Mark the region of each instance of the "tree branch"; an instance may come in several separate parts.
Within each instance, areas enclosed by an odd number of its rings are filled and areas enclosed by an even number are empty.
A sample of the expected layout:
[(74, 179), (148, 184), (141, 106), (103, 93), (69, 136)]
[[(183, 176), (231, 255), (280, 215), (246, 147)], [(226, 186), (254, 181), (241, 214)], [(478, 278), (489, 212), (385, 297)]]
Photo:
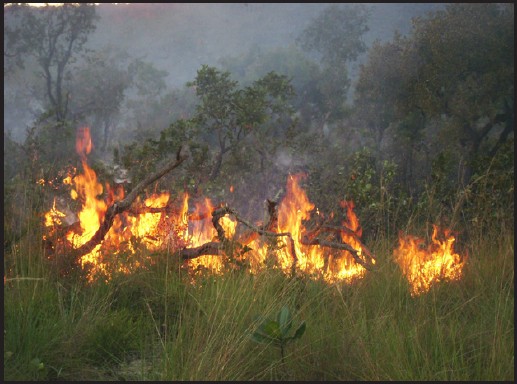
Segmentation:
[(348, 244), (344, 243), (337, 243), (328, 241), (323, 239), (315, 238), (310, 240), (304, 235), (301, 240), (301, 244), (309, 246), (316, 245), (328, 247), (338, 249), (344, 250), (349, 252), (357, 263), (363, 266), (366, 270), (371, 270), (371, 266), (361, 259), (358, 251)]
[(122, 200), (116, 202), (108, 208), (103, 221), (97, 231), (90, 240), (75, 250), (75, 253), (80, 256), (88, 253), (96, 247), (105, 237), (112, 225), (116, 215), (129, 209), (131, 205), (136, 198), (146, 187), (154, 182), (183, 163), (183, 161), (187, 159), (187, 155), (181, 155), (181, 146), (177, 153), (175, 161), (169, 163), (158, 171), (150, 175), (142, 181)]

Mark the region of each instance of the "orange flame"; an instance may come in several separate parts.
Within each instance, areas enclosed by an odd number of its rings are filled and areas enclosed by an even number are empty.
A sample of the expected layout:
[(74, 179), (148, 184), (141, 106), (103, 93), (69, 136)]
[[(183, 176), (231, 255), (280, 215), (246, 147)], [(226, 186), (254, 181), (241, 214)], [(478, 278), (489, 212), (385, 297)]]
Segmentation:
[[(213, 226), (211, 214), (215, 208), (209, 198), (205, 198), (203, 203), (196, 203), (194, 211), (192, 215), (193, 220), (189, 227), (188, 234), (186, 240), (191, 247), (197, 247), (212, 241), (217, 241), (217, 232)], [(223, 260), (220, 255), (204, 255), (195, 259), (189, 260), (188, 264), (195, 270), (203, 267), (209, 270), (213, 273), (219, 274), (224, 271), (224, 267)], [(235, 233), (237, 222), (226, 215), (221, 218), (220, 223), (224, 230), (227, 238), (232, 238)], [(185, 205), (188, 211), (188, 203), (186, 200)]]
[(411, 236), (399, 235), (399, 247), (393, 251), (395, 260), (400, 266), (411, 286), (411, 295), (415, 296), (429, 291), (432, 285), (440, 281), (459, 280), (462, 276), (465, 260), (461, 256), (454, 252), (453, 246), (455, 239), (451, 234), (450, 230), (445, 229), (444, 234), (445, 238), (442, 242), (438, 237), (438, 227), (433, 225), (432, 243), (426, 248), (423, 239)]
[(89, 127), (81, 127), (77, 130), (76, 143), (76, 151), (81, 157), (84, 161), (86, 159), (86, 155), (90, 153), (93, 147), (92, 140), (91, 141), (90, 131)]
[[(196, 247), (212, 241), (218, 241), (216, 231), (212, 223), (213, 203), (207, 198), (195, 204), (193, 212), (189, 215), (188, 193), (183, 195), (179, 209), (173, 210), (168, 192), (150, 196), (142, 203), (138, 198), (134, 204), (136, 208), (117, 215), (110, 229), (101, 243), (80, 259), (81, 266), (90, 268), (89, 280), (102, 275), (109, 279), (113, 271), (128, 273), (142, 265), (143, 260), (137, 260), (135, 248), (139, 243), (152, 251), (166, 248), (180, 249), (186, 247)], [(318, 245), (304, 246), (301, 241), (305, 230), (304, 222), (310, 219), (310, 213), (315, 207), (298, 183), (306, 176), (299, 174), (289, 176), (287, 181), (286, 196), (279, 205), (277, 226), (273, 232), (290, 232), (294, 245), (294, 255), (288, 237), (277, 237), (277, 246), (272, 248), (266, 238), (256, 235), (241, 243), (248, 246), (244, 255), (236, 256), (242, 261), (248, 260), (250, 273), (255, 273), (266, 267), (267, 258), (273, 258), (278, 268), (290, 274), (294, 264), (298, 273), (304, 273), (316, 278), (322, 278), (328, 282), (349, 281), (364, 274), (366, 269), (356, 263), (347, 251), (331, 251)], [(104, 187), (98, 182), (96, 172), (86, 163), (86, 156), (92, 149), (89, 127), (83, 127), (77, 130), (76, 150), (81, 157), (84, 173), (73, 176), (69, 174), (63, 179), (63, 183), (72, 187), (70, 192), (72, 199), (78, 199), (82, 206), (78, 216), (80, 229), (69, 230), (65, 237), (74, 249), (88, 242), (100, 227), (109, 206), (125, 197), (123, 187), (119, 185), (113, 188), (108, 184)], [(361, 230), (358, 220), (353, 211), (353, 202), (342, 202), (341, 206), (346, 209), (346, 219), (343, 225), (350, 230), (350, 234), (341, 234), (343, 240), (361, 252), (360, 242)], [(225, 269), (225, 258), (220, 255), (205, 255), (186, 262), (193, 271), (203, 267), (214, 273), (223, 273)], [(61, 225), (63, 214), (54, 206), (45, 216), (45, 225), (51, 234), (53, 227)], [(237, 221), (227, 215), (219, 220), (227, 238), (236, 236)], [(125, 264), (117, 264), (122, 255), (131, 255)]]
[(60, 211), (56, 208), (56, 199), (54, 199), (53, 206), (50, 211), (45, 214), (44, 217), (45, 217), (44, 224), (47, 227), (51, 228), (51, 231), (56, 225), (58, 226), (62, 224), (62, 220), (60, 220), (66, 216), (66, 214)]
[[(196, 247), (218, 239), (212, 221), (213, 203), (207, 198), (195, 204), (193, 211), (189, 216), (189, 197), (187, 193), (182, 196), (179, 209), (173, 209), (169, 194), (165, 192), (147, 197), (143, 203), (137, 198), (134, 210), (129, 210), (116, 216), (112, 225), (101, 244), (80, 259), (81, 266), (89, 268), (91, 281), (98, 276), (104, 276), (109, 279), (113, 271), (128, 273), (141, 266), (144, 261), (154, 262), (149, 257), (145, 260), (136, 258), (136, 248), (139, 244), (150, 250), (171, 249), (177, 250), (187, 247)], [(245, 252), (234, 258), (248, 263), (250, 273), (256, 273), (266, 267), (272, 259), (274, 265), (285, 273), (291, 273), (294, 265), (297, 272), (332, 283), (342, 281), (349, 282), (364, 275), (367, 270), (357, 263), (349, 252), (316, 245), (304, 245), (301, 240), (307, 232), (305, 224), (311, 217), (311, 211), (320, 214), (299, 184), (306, 177), (303, 173), (288, 176), (285, 196), (278, 206), (278, 222), (270, 230), (277, 233), (291, 233), (292, 243), (287, 236), (271, 238), (266, 236), (259, 236), (255, 231), (237, 235), (237, 221), (227, 215), (219, 220), (227, 238), (234, 238), (246, 247)], [(465, 261), (453, 249), (454, 237), (445, 229), (445, 240), (438, 240), (438, 228), (433, 226), (432, 244), (425, 248), (423, 240), (410, 236), (399, 236), (400, 246), (394, 252), (395, 259), (410, 283), (413, 296), (426, 292), (435, 282), (443, 280), (456, 280), (461, 278)], [(78, 215), (80, 229), (68, 230), (66, 238), (73, 248), (77, 248), (89, 241), (99, 228), (109, 206), (124, 198), (124, 189), (120, 184), (113, 188), (108, 184), (104, 187), (98, 182), (96, 172), (86, 163), (86, 156), (93, 147), (88, 126), (77, 131), (76, 150), (81, 157), (84, 173), (73, 176), (69, 171), (62, 183), (71, 186), (71, 198), (80, 200), (82, 207)], [(360, 256), (363, 251), (360, 240), (362, 230), (354, 210), (354, 201), (343, 201), (339, 204), (345, 211), (342, 227), (346, 229), (339, 231), (341, 241), (352, 246)], [(225, 259), (220, 254), (202, 256), (185, 262), (192, 270), (205, 269), (218, 274), (225, 272)], [(59, 211), (55, 200), (52, 207), (45, 215), (44, 223), (49, 235), (54, 234), (56, 228), (67, 222), (67, 213)], [(127, 263), (118, 263), (124, 254), (129, 256)]]
[[(279, 241), (281, 248), (272, 252), (280, 269), (286, 273), (290, 273), (294, 262), (298, 271), (314, 278), (321, 278), (330, 283), (340, 281), (345, 281), (349, 282), (356, 278), (361, 277), (365, 274), (366, 269), (356, 263), (348, 251), (331, 251), (327, 248), (316, 245), (307, 246), (301, 243), (301, 239), (306, 229), (303, 222), (310, 219), (310, 212), (316, 207), (309, 200), (304, 190), (299, 186), (299, 182), (306, 177), (303, 173), (288, 176), (285, 198), (281, 201), (278, 211), (278, 232), (287, 232), (291, 233), (294, 245), (295, 255), (291, 252), (288, 239), (284, 237)], [(268, 249), (258, 240), (254, 240), (249, 246), (256, 250), (251, 252), (252, 258), (250, 262), (253, 272), (263, 266), (268, 255)], [(360, 237), (360, 231), (358, 221), (353, 209), (353, 203), (349, 202), (347, 214), (347, 224), (352, 230), (357, 231), (357, 236)], [(360, 252), (361, 247), (355, 238), (353, 244), (348, 238), (342, 238)]]

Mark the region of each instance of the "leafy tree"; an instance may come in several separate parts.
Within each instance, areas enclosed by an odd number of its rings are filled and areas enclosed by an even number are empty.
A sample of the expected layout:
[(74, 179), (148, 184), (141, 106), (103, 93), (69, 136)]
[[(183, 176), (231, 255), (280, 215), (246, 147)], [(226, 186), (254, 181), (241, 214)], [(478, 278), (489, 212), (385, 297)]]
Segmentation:
[(366, 50), (365, 44), (361, 39), (365, 32), (369, 30), (367, 23), (370, 11), (363, 5), (352, 5), (344, 7), (333, 4), (327, 8), (316, 18), (312, 21), (309, 25), (301, 34), (298, 39), (302, 47), (308, 51), (314, 51), (318, 53), (322, 62), (328, 65), (338, 65), (356, 60), (358, 56)]
[(130, 76), (134, 78), (134, 86), (136, 89), (136, 93), (140, 96), (157, 96), (163, 92), (166, 88), (165, 79), (168, 75), (167, 71), (156, 69), (152, 63), (144, 61), (141, 59), (135, 59), (129, 66), (128, 71)]
[(383, 44), (379, 41), (375, 41), (370, 49), (367, 62), (361, 66), (355, 93), (355, 114), (359, 124), (365, 128), (368, 137), (372, 138), (377, 157), (381, 155), (381, 148), (385, 132), (395, 119), (397, 101), (401, 99), (406, 76), (409, 74), (403, 70), (405, 63), (400, 35), (396, 35), (394, 41)]
[(94, 3), (65, 3), (61, 6), (47, 6), (36, 9), (25, 4), (19, 4), (11, 5), (9, 10), (15, 19), (12, 24), (4, 27), (5, 35), (4, 56), (16, 57), (18, 65), (23, 65), (24, 56), (28, 55), (35, 58), (41, 70), (41, 74), (45, 82), (46, 97), (50, 109), (58, 122), (66, 120), (68, 109), (68, 89), (66, 84), (70, 78), (69, 65), (73, 63), (79, 53), (84, 52), (84, 46), (89, 34), (95, 30), (94, 22), (97, 18)]
[(514, 131), (514, 21), (513, 4), (483, 3), (485, 4), (450, 4), (444, 10), (432, 13), (429, 18), (415, 18), (412, 39), (413, 48), (418, 60), (418, 72), (410, 92), (415, 104), (427, 117), (440, 117), (444, 122), (443, 127), (449, 140), (455, 136), (458, 147), (465, 155), (467, 162), (466, 183), (470, 178), (470, 166), (482, 150), (493, 156)]
[(321, 96), (317, 105), (319, 112), (322, 117), (321, 130), (327, 121), (343, 117), (347, 111), (345, 105), (347, 94), (351, 84), (348, 67), (349, 63), (354, 61), (367, 49), (361, 37), (369, 30), (367, 23), (370, 11), (363, 5), (350, 5), (343, 7), (336, 5), (332, 5), (327, 8), (316, 18), (310, 24), (300, 35), (297, 40), (304, 50), (316, 53), (322, 64), (322, 69), (318, 84), (318, 92)]
[[(237, 81), (230, 80), (230, 72), (222, 72), (212, 67), (204, 66), (198, 71), (197, 79), (189, 84), (199, 99), (195, 110), (190, 118), (180, 117), (157, 135), (126, 146), (116, 154), (116, 161), (120, 161), (122, 165), (132, 170), (134, 184), (149, 173), (160, 160), (170, 156), (181, 146), (190, 154), (189, 160), (172, 181), (165, 177), (159, 181), (167, 184), (167, 190), (188, 190), (191, 197), (195, 198), (201, 194), (208, 193), (213, 200), (222, 199), (233, 204), (230, 197), (229, 186), (234, 185), (241, 195), (249, 196), (246, 206), (247, 210), (253, 205), (251, 199), (260, 198), (260, 208), (264, 200), (258, 196), (265, 188), (265, 181), (272, 171), (276, 148), (285, 142), (286, 132), (292, 123), (289, 99), (294, 94), (289, 80), (284, 76), (271, 72), (246, 87), (240, 87)], [(282, 184), (286, 181), (282, 176)]]
[(124, 105), (124, 124), (126, 128), (123, 132), (119, 132), (118, 138), (120, 141), (132, 139), (145, 139), (151, 137), (168, 126), (172, 120), (168, 113), (174, 105), (170, 94), (168, 100), (165, 94), (167, 87), (165, 80), (168, 74), (167, 71), (160, 70), (151, 63), (138, 58), (132, 61), (127, 68), (128, 75), (132, 81), (126, 93), (126, 101)]
[(251, 85), (242, 89), (238, 89), (238, 82), (230, 79), (230, 72), (221, 72), (215, 68), (204, 65), (198, 72), (195, 80), (186, 85), (195, 87), (196, 93), (200, 100), (194, 119), (202, 130), (198, 133), (217, 147), (215, 160), (208, 179), (213, 180), (219, 175), (224, 155), (237, 147), (244, 137), (262, 128), (273, 116), (288, 112), (288, 106), (287, 102), (293, 91), (288, 79), (284, 76), (271, 72)]
[(448, 177), (449, 181), (441, 180), (446, 185), (453, 185), (452, 181), (463, 180), (464, 184), (470, 181), (471, 168), (483, 152), (493, 156), (500, 147), (513, 133), (514, 126), (513, 93), (514, 82), (513, 65), (513, 10), (511, 5), (481, 4), (451, 4), (440, 10), (414, 20), (412, 33), (406, 37), (396, 35), (392, 41), (381, 44), (376, 41), (370, 50), (367, 62), (362, 66), (356, 94), (356, 117), (375, 138), (375, 147), (379, 151), (388, 131), (387, 145), (391, 145), (391, 157), (398, 160), (400, 176), (412, 196), (417, 195), (424, 185), (423, 180), (438, 182), (429, 180), (438, 161), (437, 156), (450, 159), (449, 164), (465, 164), (466, 172), (462, 175), (462, 167), (449, 167), (449, 174), (440, 173), (441, 177)]

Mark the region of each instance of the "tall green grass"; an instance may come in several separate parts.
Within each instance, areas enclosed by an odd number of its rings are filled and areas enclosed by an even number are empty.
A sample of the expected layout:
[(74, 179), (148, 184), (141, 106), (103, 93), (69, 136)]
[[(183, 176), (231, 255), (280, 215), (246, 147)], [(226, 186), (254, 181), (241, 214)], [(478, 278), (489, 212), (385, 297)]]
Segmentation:
[[(392, 260), (393, 240), (379, 239), (371, 246), (379, 258), (378, 269), (352, 284), (331, 285), (301, 277), (289, 278), (274, 269), (255, 275), (237, 271), (223, 276), (203, 276), (192, 282), (179, 267), (172, 254), (163, 254), (164, 261), (152, 269), (91, 284), (64, 284), (49, 273), (42, 256), (31, 254), (31, 266), (19, 271), (4, 284), (4, 380), (11, 380), (320, 380), (514, 380), (514, 235), (509, 231), (476, 238), (468, 249), (468, 259), (463, 280), (435, 285), (427, 294), (411, 297), (407, 281)], [(273, 317), (284, 304), (293, 312), (295, 325), (305, 319), (308, 328), (302, 338), (288, 345), (284, 362), (273, 345), (256, 344), (249, 337), (258, 325), (257, 315)], [(15, 259), (16, 266), (28, 254), (20, 247), (12, 250), (6, 257)]]

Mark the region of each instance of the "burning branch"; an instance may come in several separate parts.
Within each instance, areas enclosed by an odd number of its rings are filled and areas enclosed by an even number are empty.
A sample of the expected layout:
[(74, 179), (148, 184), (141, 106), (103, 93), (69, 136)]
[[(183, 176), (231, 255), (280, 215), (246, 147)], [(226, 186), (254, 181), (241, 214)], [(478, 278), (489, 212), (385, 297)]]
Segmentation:
[[(122, 190), (114, 190), (107, 185), (109, 199), (98, 199), (104, 188), (98, 181), (94, 170), (88, 167), (85, 157), (92, 145), (88, 127), (78, 130), (76, 148), (82, 159), (84, 174), (77, 175), (72, 179), (69, 174), (66, 184), (74, 184), (76, 188), (71, 190), (72, 200), (81, 197), (82, 209), (76, 217), (66, 206), (58, 207), (55, 199), (53, 208), (45, 214), (45, 225), (49, 232), (42, 236), (51, 253), (55, 248), (50, 238), (58, 238), (56, 243), (63, 251), (61, 257), (55, 258), (57, 267), (66, 274), (78, 267), (86, 268), (90, 280), (100, 273), (109, 277), (114, 270), (127, 273), (141, 265), (139, 261), (126, 263), (126, 259), (112, 263), (110, 259), (95, 251), (101, 244), (109, 248), (136, 253), (132, 243), (134, 238), (150, 249), (159, 249), (165, 245), (172, 245), (176, 256), (194, 266), (209, 266), (215, 272), (224, 271), (224, 260), (241, 265), (246, 258), (246, 265), (253, 273), (268, 265), (265, 261), (270, 257), (277, 257), (277, 265), (286, 273), (306, 272), (314, 276), (319, 275), (329, 282), (353, 279), (360, 276), (375, 263), (375, 258), (360, 240), (362, 231), (357, 218), (353, 211), (353, 201), (340, 201), (341, 207), (346, 209), (346, 216), (341, 227), (330, 225), (333, 214), (328, 217), (317, 212), (316, 225), (307, 230), (303, 222), (308, 222), (315, 207), (299, 184), (304, 174), (289, 175), (282, 203), (277, 205), (276, 198), (266, 201), (268, 218), (262, 225), (250, 223), (225, 203), (214, 208), (209, 199), (205, 199), (204, 205), (196, 203), (196, 211), (188, 215), (188, 194), (184, 193), (182, 205), (176, 207), (169, 199), (170, 195), (166, 192), (148, 199), (143, 203), (134, 203), (144, 189), (183, 163), (187, 156), (181, 154), (181, 146), (173, 160), (141, 182), (124, 198)], [(277, 241), (262, 241), (261, 236), (272, 238), (287, 237), (281, 249), (277, 245), (273, 251), (270, 246)], [(339, 257), (332, 257), (326, 248), (341, 250)], [(223, 256), (221, 258), (204, 258), (192, 260), (205, 255)], [(237, 224), (242, 223), (245, 229), (236, 233)], [(63, 225), (67, 224), (65, 235)]]
[[(287, 236), (289, 239), (289, 243), (293, 260), (292, 270), (294, 274), (296, 268), (297, 258), (293, 239), (290, 232), (285, 232), (279, 233), (275, 232), (255, 226), (240, 217), (235, 210), (227, 206), (223, 206), (212, 213), (213, 218), (212, 221), (217, 231), (219, 238), (223, 243), (229, 241), (225, 238), (223, 229), (218, 220), (226, 214), (230, 214), (234, 216), (236, 220), (245, 225), (259, 235), (263, 235), (273, 237)], [(271, 229), (272, 225), (277, 219), (276, 208), (276, 204), (268, 199), (268, 210), (270, 217), (269, 223), (263, 227)]]
[[(310, 246), (315, 245), (323, 246), (332, 248), (337, 249), (345, 250), (349, 252), (357, 263), (363, 266), (366, 270), (371, 270), (371, 266), (361, 259), (358, 251), (348, 244), (344, 243), (339, 243), (333, 242), (318, 238), (309, 239), (308, 235), (304, 235), (301, 239), (301, 244)], [(363, 247), (362, 242), (360, 247)], [(371, 255), (371, 254), (368, 250), (368, 254)], [(364, 251), (364, 248), (361, 250)]]
[(376, 256), (362, 243), (356, 232), (344, 226), (322, 225), (313, 231), (305, 234), (301, 240), (301, 243), (305, 245), (320, 245), (338, 249), (341, 249), (349, 251), (357, 262), (367, 269), (370, 269), (360, 257), (358, 251), (346, 243), (335, 243), (319, 238), (318, 235), (323, 232), (332, 232), (337, 235), (344, 235), (352, 237), (361, 247), (361, 254), (364, 254), (372, 260), (376, 260)]
[(112, 226), (115, 216), (129, 209), (131, 205), (136, 198), (146, 187), (162, 177), (180, 165), (189, 157), (181, 154), (181, 146), (177, 153), (175, 160), (170, 162), (160, 170), (150, 175), (142, 181), (122, 200), (116, 202), (109, 207), (99, 228), (90, 240), (75, 250), (76, 255), (81, 256), (91, 252), (104, 238)]
[(180, 257), (184, 260), (194, 259), (201, 256), (206, 255), (216, 255), (220, 254), (220, 253), (223, 248), (222, 243), (218, 242), (208, 242), (198, 247), (181, 249), (180, 253)]
[[(259, 235), (273, 237), (288, 236), (292, 255), (294, 259), (293, 264), (293, 271), (294, 271), (297, 259), (294, 244), (291, 233), (288, 232), (278, 233), (271, 230), (276, 227), (278, 220), (276, 207), (277, 203), (267, 199), (267, 204), (269, 219), (265, 225), (261, 226), (256, 226), (243, 219), (235, 210), (226, 205), (221, 206), (212, 212), (212, 223), (217, 232), (219, 242), (209, 242), (194, 248), (185, 248), (180, 251), (180, 257), (184, 260), (193, 259), (205, 255), (215, 255), (220, 254), (222, 250), (244, 250), (244, 246), (248, 244), (255, 239)], [(224, 229), (218, 221), (227, 214), (230, 214), (239, 222), (251, 229), (252, 233), (247, 233), (242, 236), (243, 241), (231, 241), (226, 238)]]
[[(276, 237), (285, 236), (289, 238), (290, 251), (293, 257), (292, 274), (296, 269), (297, 259), (294, 241), (291, 232), (275, 232), (274, 230), (278, 224), (278, 217), (277, 206), (275, 202), (267, 200), (269, 219), (267, 223), (261, 226), (255, 226), (244, 219), (233, 209), (227, 205), (223, 205), (212, 211), (212, 223), (217, 232), (218, 242), (209, 242), (194, 248), (185, 248), (180, 251), (180, 255), (183, 260), (193, 259), (205, 255), (219, 255), (222, 251), (226, 253), (233, 252), (237, 249), (242, 251), (246, 245), (253, 241), (260, 235), (271, 237)], [(377, 259), (366, 247), (361, 241), (357, 233), (346, 227), (333, 226), (322, 223), (314, 230), (304, 234), (300, 240), (300, 243), (307, 246), (319, 246), (348, 251), (352, 256), (356, 262), (368, 270), (371, 270), (374, 262), (368, 262), (363, 259), (366, 256), (373, 260)], [(251, 229), (251, 233), (244, 234), (239, 241), (232, 241), (226, 238), (225, 231), (219, 220), (227, 214), (231, 215), (239, 222)], [(335, 242), (323, 239), (319, 235), (325, 232), (331, 232), (337, 235), (345, 234), (352, 237), (355, 242), (360, 246), (360, 251), (345, 242)]]

